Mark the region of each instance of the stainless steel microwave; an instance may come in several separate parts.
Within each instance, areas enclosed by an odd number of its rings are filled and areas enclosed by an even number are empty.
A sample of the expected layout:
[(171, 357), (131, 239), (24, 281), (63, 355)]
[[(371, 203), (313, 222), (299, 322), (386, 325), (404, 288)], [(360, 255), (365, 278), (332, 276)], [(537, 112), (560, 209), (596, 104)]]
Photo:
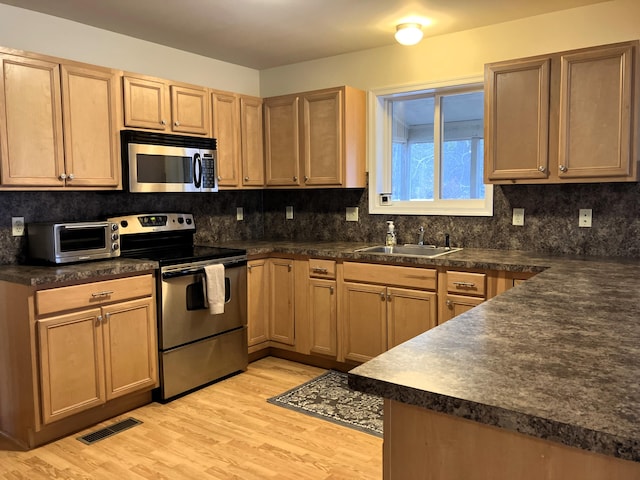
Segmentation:
[(120, 256), (119, 233), (119, 227), (117, 223), (105, 221), (95, 221), (97, 222), (43, 223), (32, 223), (27, 225), (27, 231), (28, 253), (31, 260), (43, 261), (57, 264), (111, 258)]
[(164, 134), (130, 130), (122, 130), (121, 135), (124, 175), (128, 181), (129, 191), (136, 193), (167, 192), (218, 192), (216, 143), (216, 139)]

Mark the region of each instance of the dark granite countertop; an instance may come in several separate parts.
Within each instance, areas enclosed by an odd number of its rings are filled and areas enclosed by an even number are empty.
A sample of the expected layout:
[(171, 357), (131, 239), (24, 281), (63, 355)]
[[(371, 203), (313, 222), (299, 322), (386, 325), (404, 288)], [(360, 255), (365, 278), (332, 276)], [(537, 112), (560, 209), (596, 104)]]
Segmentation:
[(100, 277), (123, 275), (152, 270), (158, 267), (157, 262), (122, 258), (53, 266), (25, 265), (0, 265), (0, 280), (36, 287), (51, 286), (58, 284), (71, 283), (86, 280), (100, 280)]
[(520, 285), (352, 370), (349, 374), (349, 385), (353, 388), (395, 400), (599, 453), (640, 462), (640, 288), (635, 284), (640, 275), (640, 262), (619, 260), (558, 260), (552, 267)]

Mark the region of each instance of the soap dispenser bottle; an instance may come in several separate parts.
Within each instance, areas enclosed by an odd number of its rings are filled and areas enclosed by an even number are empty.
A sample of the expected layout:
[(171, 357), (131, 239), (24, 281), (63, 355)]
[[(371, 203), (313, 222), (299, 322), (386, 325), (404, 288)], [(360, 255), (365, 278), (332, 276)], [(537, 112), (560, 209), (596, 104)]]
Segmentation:
[(388, 231), (387, 229), (385, 245), (388, 247), (392, 247), (396, 245), (397, 243), (395, 229), (393, 221), (387, 221)]

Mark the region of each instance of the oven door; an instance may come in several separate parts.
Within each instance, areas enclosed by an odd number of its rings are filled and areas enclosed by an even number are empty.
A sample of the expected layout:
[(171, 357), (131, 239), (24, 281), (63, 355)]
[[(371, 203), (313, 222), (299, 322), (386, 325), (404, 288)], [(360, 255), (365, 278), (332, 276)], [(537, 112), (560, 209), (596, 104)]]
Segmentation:
[(161, 290), (159, 312), (159, 332), (160, 350), (163, 351), (225, 332), (246, 326), (247, 322), (247, 278), (246, 260), (239, 262), (222, 262), (225, 266), (225, 296), (224, 313), (214, 315), (210, 313), (204, 298), (204, 265), (217, 262), (198, 262), (187, 265), (163, 267), (159, 278)]

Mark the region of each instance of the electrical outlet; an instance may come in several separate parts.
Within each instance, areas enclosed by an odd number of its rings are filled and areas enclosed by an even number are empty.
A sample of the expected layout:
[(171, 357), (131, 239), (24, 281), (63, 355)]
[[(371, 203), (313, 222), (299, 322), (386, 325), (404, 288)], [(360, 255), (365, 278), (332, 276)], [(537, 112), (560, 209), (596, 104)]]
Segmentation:
[(291, 220), (294, 218), (293, 207), (294, 206), (286, 206), (286, 218), (287, 220)]
[(355, 222), (357, 222), (359, 217), (359, 207), (346, 207), (346, 221)]
[(236, 210), (236, 217), (237, 221), (242, 221), (243, 219), (243, 207), (237, 207)]
[(15, 236), (24, 236), (25, 232), (25, 228), (24, 217), (12, 217), (12, 235)]
[(579, 227), (591, 227), (592, 225), (592, 209), (579, 209), (579, 224), (578, 222)]
[(512, 225), (517, 226), (523, 226), (524, 224), (524, 209), (522, 208), (514, 208), (513, 211), (512, 221)]

